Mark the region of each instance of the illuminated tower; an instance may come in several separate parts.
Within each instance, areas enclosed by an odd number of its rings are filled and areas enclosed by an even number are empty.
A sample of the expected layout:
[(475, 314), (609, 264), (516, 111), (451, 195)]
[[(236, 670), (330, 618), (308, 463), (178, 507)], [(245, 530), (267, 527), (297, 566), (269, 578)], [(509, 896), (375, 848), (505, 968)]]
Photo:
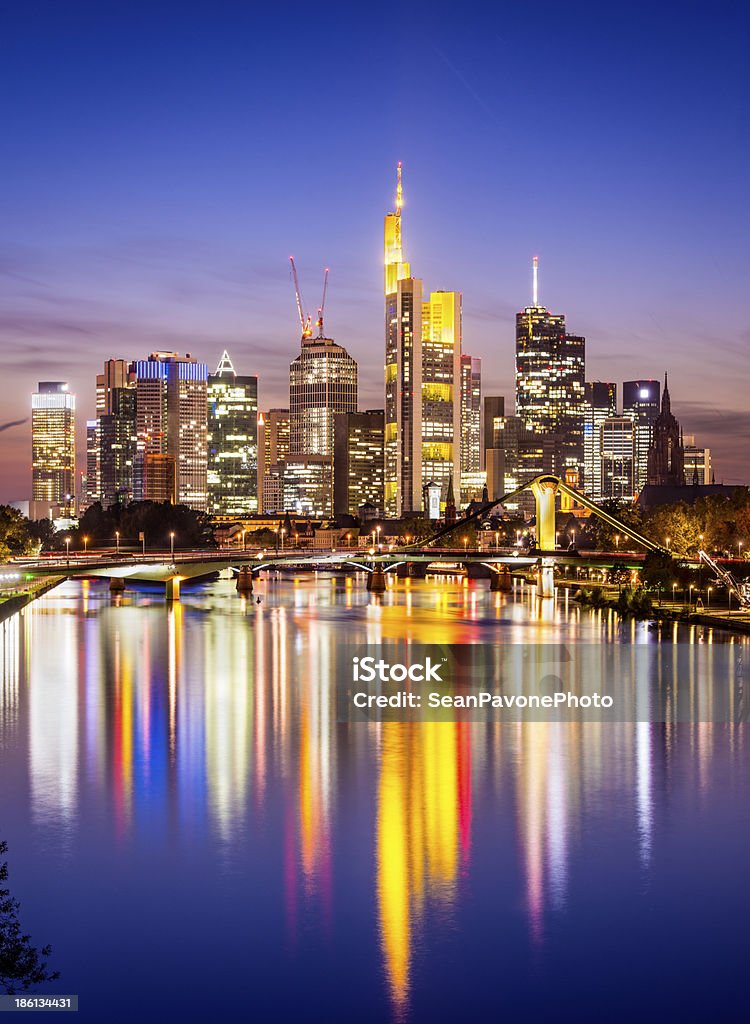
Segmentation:
[(584, 453), (584, 473), (583, 488), (587, 495), (597, 501), (603, 496), (602, 485), (602, 437), (601, 428), (604, 421), (616, 415), (616, 383), (596, 381), (585, 383)]
[(460, 492), (460, 441), (461, 437), (460, 370), (462, 317), (460, 292), (434, 292), (423, 302), (423, 281), (410, 276), (410, 266), (403, 258), (402, 225), (403, 189), (399, 163), (395, 211), (386, 215), (384, 224), (385, 300), (385, 511), (389, 516), (421, 512), (423, 485), (432, 480), (441, 485), (443, 501), (447, 498), (448, 482), (452, 477), (455, 492)]
[(258, 380), (257, 376), (238, 376), (227, 352), (225, 350), (214, 374), (209, 374), (207, 386), (208, 406), (208, 469), (207, 474), (209, 509), (212, 513), (235, 514), (255, 513), (258, 509), (258, 413), (257, 402)]
[(56, 514), (71, 515), (75, 512), (75, 396), (69, 391), (67, 382), (40, 382), (36, 393), (32, 394), (32, 500), (55, 507)]
[(318, 455), (332, 458), (334, 443), (334, 418), (337, 413), (357, 411), (358, 365), (344, 348), (321, 334), (317, 337), (303, 338), (301, 353), (290, 363), (290, 455)]
[(207, 506), (207, 389), (208, 367), (187, 355), (183, 360), (173, 352), (158, 352), (131, 364), (135, 375), (137, 444), (135, 487), (137, 500), (172, 501), (203, 512)]
[(646, 482), (648, 461), (648, 453), (652, 443), (654, 434), (654, 424), (660, 412), (661, 386), (659, 380), (643, 379), (635, 381), (624, 381), (623, 386), (623, 415), (632, 418), (635, 424), (636, 448), (635, 481), (636, 494), (640, 492)]
[(558, 473), (579, 484), (583, 475), (584, 449), (584, 424), (585, 338), (567, 334), (564, 315), (554, 315), (538, 303), (538, 259), (534, 256), (532, 304), (516, 315), (516, 413), (532, 431), (542, 434), (555, 434), (559, 439)]
[(461, 358), (461, 459), (462, 501), (469, 500), (480, 482), (484, 483), (479, 474), (483, 467), (484, 461), (482, 449), (481, 418), (481, 359), (463, 354)]

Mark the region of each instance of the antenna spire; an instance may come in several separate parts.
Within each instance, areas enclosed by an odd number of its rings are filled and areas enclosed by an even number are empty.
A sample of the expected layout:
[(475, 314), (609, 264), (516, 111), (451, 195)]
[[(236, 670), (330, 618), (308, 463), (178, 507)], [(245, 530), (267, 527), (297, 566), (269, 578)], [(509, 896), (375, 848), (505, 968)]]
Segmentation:
[(399, 160), (397, 167), (397, 181), (396, 204), (396, 211), (399, 216), (403, 205), (402, 167), (402, 163)]
[(532, 303), (533, 307), (538, 307), (538, 256), (533, 256), (533, 282)]

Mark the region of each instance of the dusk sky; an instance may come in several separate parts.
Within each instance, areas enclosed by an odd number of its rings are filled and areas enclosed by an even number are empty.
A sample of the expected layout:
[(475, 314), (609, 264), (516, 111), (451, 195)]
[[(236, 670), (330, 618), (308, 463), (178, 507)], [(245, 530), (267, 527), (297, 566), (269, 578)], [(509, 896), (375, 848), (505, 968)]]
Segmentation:
[(461, 289), (464, 297), (464, 352), (483, 358), (483, 393), (513, 396), (514, 314), (530, 301), (531, 257), (540, 256), (540, 300), (587, 339), (587, 379), (622, 379), (669, 376), (674, 410), (685, 431), (713, 449), (717, 482), (750, 482), (750, 322), (747, 314), (750, 12), (746, 3), (559, 4), (324, 4), (45, 2), (3, 4), (0, 16), (0, 106), (0, 335), (3, 357), (0, 385), (0, 424), (29, 419), (0, 432), (0, 501), (30, 497), (30, 395), (39, 379), (69, 380), (79, 405), (79, 452), (85, 447), (85, 420), (94, 414), (94, 377), (106, 357), (139, 358), (158, 348), (192, 353), (214, 367), (226, 346), (239, 372), (259, 374), (261, 407), (288, 405), (288, 362), (298, 353), (299, 335), (288, 257), (294, 254), (310, 311), (319, 304), (324, 266), (331, 268), (326, 328), (359, 362), (361, 407), (383, 407), (382, 216), (393, 206), (396, 161), (404, 162), (406, 257), (428, 290)]

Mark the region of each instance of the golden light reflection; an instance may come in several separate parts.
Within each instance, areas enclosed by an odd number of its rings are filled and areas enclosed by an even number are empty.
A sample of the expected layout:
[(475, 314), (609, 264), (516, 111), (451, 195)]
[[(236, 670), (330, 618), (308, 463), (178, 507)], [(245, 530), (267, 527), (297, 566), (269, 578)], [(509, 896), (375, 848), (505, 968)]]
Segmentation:
[(377, 892), (381, 945), (391, 998), (399, 1011), (405, 1007), (409, 995), (412, 952), (416, 931), (428, 899), (449, 905), (455, 898), (461, 823), (470, 822), (470, 811), (461, 802), (471, 797), (465, 780), (470, 769), (470, 746), (462, 742), (461, 727), (454, 722), (428, 722), (419, 724), (382, 723), (376, 842)]

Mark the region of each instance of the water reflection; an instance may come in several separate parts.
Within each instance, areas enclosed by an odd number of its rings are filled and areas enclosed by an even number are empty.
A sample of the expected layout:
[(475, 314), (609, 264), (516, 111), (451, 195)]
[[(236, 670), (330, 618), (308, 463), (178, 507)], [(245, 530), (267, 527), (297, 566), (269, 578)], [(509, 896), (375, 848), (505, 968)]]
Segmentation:
[[(337, 853), (366, 860), (375, 913), (364, 921), (379, 941), (386, 992), (396, 1015), (404, 1016), (418, 984), (418, 953), (442, 933), (461, 928), (464, 879), (487, 884), (487, 820), (509, 871), (516, 873), (530, 947), (543, 949), (550, 918), (570, 911), (573, 866), (598, 827), (623, 828), (623, 846), (647, 875), (658, 847), (658, 826), (674, 787), (711, 795), (714, 754), (719, 750), (725, 780), (745, 750), (741, 726), (699, 723), (683, 727), (631, 723), (610, 724), (449, 722), (337, 725), (334, 687), (338, 647), (344, 637), (377, 644), (385, 639), (483, 643), (527, 639), (618, 642), (618, 657), (633, 660), (656, 639), (644, 624), (622, 624), (609, 613), (587, 613), (522, 593), (508, 597), (461, 585), (435, 587), (407, 579), (376, 599), (355, 582), (320, 580), (266, 581), (262, 605), (236, 597), (225, 580), (167, 607), (160, 600), (129, 595), (114, 605), (103, 587), (68, 584), (2, 625), (0, 723), (4, 751), (18, 751), (16, 786), (27, 771), (32, 822), (63, 851), (93, 806), (118, 844), (135, 843), (137, 836), (169, 833), (179, 845), (209, 834), (216, 863), (230, 862), (253, 844), (275, 842), (289, 939), (295, 943), (301, 915), (312, 913), (323, 930), (344, 927), (346, 908), (335, 904)], [(728, 680), (695, 671), (684, 682), (692, 708), (700, 712)], [(353, 826), (350, 804), (363, 802), (371, 832), (364, 836)], [(716, 640), (691, 634), (696, 644)]]

